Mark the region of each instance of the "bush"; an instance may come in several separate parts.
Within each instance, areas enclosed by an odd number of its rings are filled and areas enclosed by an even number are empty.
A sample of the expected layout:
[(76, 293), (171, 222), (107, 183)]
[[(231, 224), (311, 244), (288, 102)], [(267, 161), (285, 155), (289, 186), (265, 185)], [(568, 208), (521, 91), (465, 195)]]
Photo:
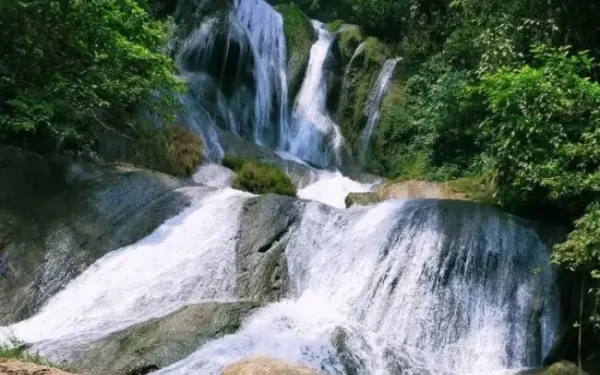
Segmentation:
[(165, 129), (142, 132), (133, 142), (133, 146), (129, 147), (129, 155), (124, 159), (139, 167), (146, 168), (177, 176), (189, 176), (193, 174), (201, 163), (203, 146), (202, 140), (195, 134), (188, 130), (177, 125), (173, 125)]
[(234, 188), (246, 191), (256, 194), (266, 194), (270, 193), (294, 197), (296, 196), (296, 189), (290, 178), (278, 167), (260, 162), (261, 161), (244, 159), (236, 157), (227, 157), (223, 159), (223, 165), (233, 170), (237, 175), (234, 181)]

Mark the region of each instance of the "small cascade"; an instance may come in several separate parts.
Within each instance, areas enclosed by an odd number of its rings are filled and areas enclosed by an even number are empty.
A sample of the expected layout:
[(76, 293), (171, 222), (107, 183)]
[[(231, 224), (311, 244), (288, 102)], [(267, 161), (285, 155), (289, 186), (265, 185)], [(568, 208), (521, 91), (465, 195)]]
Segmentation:
[(305, 79), (298, 96), (292, 116), (293, 126), (293, 133), (289, 148), (291, 153), (306, 161), (323, 168), (340, 165), (342, 160), (341, 153), (344, 142), (340, 129), (331, 119), (326, 109), (327, 91), (324, 69), (325, 62), (335, 37), (332, 33), (328, 31), (322, 23), (313, 20), (313, 25), (318, 34), (318, 39), (311, 49), (308, 68)]
[(199, 129), (190, 116), (183, 116), (183, 122), (193, 130), (202, 132), (209, 144), (208, 148), (215, 148), (213, 139), (206, 128), (215, 125), (256, 143), (274, 148), (286, 146), (289, 140), (288, 117), (288, 95), (286, 71), (286, 47), (282, 16), (262, 0), (235, 0), (232, 9), (227, 17), (220, 15), (207, 19), (183, 41), (177, 51), (177, 64), (181, 72), (181, 76), (191, 89), (189, 100), (182, 100), (187, 111), (191, 104), (193, 112), (209, 116), (209, 121), (202, 117), (201, 122), (210, 122)]
[(312, 202), (306, 209), (299, 228), (295, 231), (286, 251), (294, 291), (288, 300), (268, 305), (249, 318), (238, 333), (210, 342), (186, 359), (156, 373), (160, 375), (180, 375), (194, 373), (217, 375), (228, 364), (247, 357), (269, 355), (309, 365), (330, 375), (384, 375), (407, 374), (449, 375), (512, 374), (522, 368), (539, 365), (547, 352), (556, 330), (554, 278), (548, 259), (548, 250), (533, 231), (526, 228), (516, 219), (488, 207), (465, 202), (451, 201), (415, 200), (384, 203), (373, 208), (337, 211)]
[(385, 63), (380, 73), (369, 97), (367, 104), (368, 119), (364, 129), (360, 137), (359, 154), (360, 162), (364, 165), (366, 162), (367, 156), (374, 131), (379, 121), (381, 113), (381, 105), (384, 98), (390, 87), (395, 70), (397, 65), (400, 60), (398, 57), (394, 59), (388, 59)]
[(6, 328), (0, 327), (0, 347), (15, 338), (22, 342), (36, 343), (35, 352), (64, 360), (71, 353), (69, 348), (88, 343), (112, 333), (150, 319), (162, 316), (187, 305), (207, 301), (225, 301), (234, 298), (235, 276), (235, 242), (237, 231), (237, 222), (243, 201), (252, 195), (229, 189), (203, 196), (190, 195), (197, 202), (191, 207), (165, 223), (149, 236), (135, 244), (110, 253), (99, 260), (69, 284), (67, 288), (55, 296), (35, 317)]

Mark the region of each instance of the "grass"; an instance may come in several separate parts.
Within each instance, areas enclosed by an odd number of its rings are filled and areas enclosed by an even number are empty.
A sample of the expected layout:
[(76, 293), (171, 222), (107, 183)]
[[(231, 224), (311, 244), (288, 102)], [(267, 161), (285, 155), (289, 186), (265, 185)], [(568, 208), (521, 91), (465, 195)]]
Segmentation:
[(32, 354), (28, 352), (26, 346), (19, 342), (15, 340), (8, 346), (0, 346), (0, 359), (12, 360), (22, 362), (32, 363), (40, 365), (47, 365), (49, 364), (47, 360), (38, 354)]
[(234, 188), (256, 194), (266, 194), (270, 193), (294, 197), (296, 196), (296, 188), (290, 178), (279, 167), (272, 165), (263, 163), (257, 160), (239, 158), (237, 157), (225, 157), (221, 163), (226, 167), (231, 169), (236, 173), (236, 177), (234, 181)]

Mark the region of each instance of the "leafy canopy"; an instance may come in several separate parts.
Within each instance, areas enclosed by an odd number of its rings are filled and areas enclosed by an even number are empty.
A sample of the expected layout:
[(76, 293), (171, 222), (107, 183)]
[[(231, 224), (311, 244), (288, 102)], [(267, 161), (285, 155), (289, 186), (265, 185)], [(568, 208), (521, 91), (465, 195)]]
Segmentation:
[[(133, 104), (148, 97), (152, 90), (170, 90), (178, 87), (171, 60), (159, 51), (165, 46), (166, 24), (153, 20), (145, 10), (147, 3), (135, 0), (9, 0), (0, 2), (0, 122), (0, 140), (16, 142), (42, 129), (50, 142), (60, 143), (64, 140), (73, 140), (80, 147), (92, 141), (95, 128), (108, 126), (102, 121), (103, 111), (126, 109)], [(165, 110), (166, 97), (153, 103)]]

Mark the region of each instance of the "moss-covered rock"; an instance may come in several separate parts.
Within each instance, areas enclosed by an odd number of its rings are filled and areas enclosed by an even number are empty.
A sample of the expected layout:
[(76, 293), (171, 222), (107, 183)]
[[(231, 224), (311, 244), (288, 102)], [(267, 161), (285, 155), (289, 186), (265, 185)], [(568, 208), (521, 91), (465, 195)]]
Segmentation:
[(541, 369), (537, 369), (522, 371), (516, 375), (588, 375), (581, 370), (574, 364), (570, 362), (566, 361), (561, 361), (563, 362), (556, 363), (548, 367)]
[[(349, 63), (347, 68), (341, 95), (341, 101), (338, 113), (338, 120), (347, 144), (351, 150), (356, 150), (361, 132), (367, 121), (366, 105), (373, 86), (382, 67), (388, 55), (388, 49), (385, 44), (376, 38), (370, 36), (364, 42), (354, 57)], [(342, 56), (348, 56), (349, 50), (345, 52), (341, 52)], [(343, 48), (341, 43), (340, 39), (340, 48)]]
[[(337, 46), (340, 52), (342, 59), (342, 64), (347, 65), (354, 54), (359, 45), (364, 41), (364, 37), (360, 27), (356, 25), (344, 24), (339, 26), (338, 30), (336, 30), (337, 35)], [(337, 25), (333, 25), (329, 27), (334, 27)]]
[(376, 193), (372, 192), (366, 193), (351, 193), (346, 197), (345, 201), (346, 207), (359, 206), (367, 206), (379, 203), (382, 201), (380, 196)]
[(238, 330), (244, 318), (259, 305), (249, 302), (238, 302), (236, 303), (211, 303), (189, 306), (164, 317), (150, 321), (111, 336), (87, 346), (76, 355), (76, 359), (69, 363), (69, 367), (75, 368), (89, 374), (122, 374), (133, 373), (137, 370), (144, 369), (158, 369), (163, 368), (187, 357), (206, 341), (233, 333)]
[(312, 45), (316, 39), (314, 29), (310, 20), (300, 9), (296, 4), (280, 4), (275, 9), (282, 15), (284, 22), (284, 31), (286, 39), (288, 59), (287, 70), (289, 93), (290, 100), (292, 100), (300, 90), (307, 68)]

